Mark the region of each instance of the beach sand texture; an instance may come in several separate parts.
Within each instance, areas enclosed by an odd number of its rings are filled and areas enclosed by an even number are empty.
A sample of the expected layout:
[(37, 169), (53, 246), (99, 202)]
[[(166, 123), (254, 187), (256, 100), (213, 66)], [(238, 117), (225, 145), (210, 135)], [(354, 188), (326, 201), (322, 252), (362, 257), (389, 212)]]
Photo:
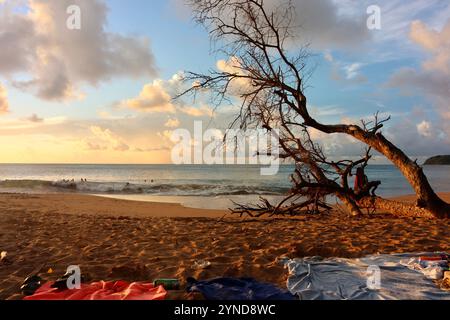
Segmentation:
[[(202, 279), (224, 276), (249, 276), (262, 281), (273, 282), (284, 289), (287, 273), (279, 262), (279, 258), (313, 256), (354, 258), (377, 253), (399, 253), (429, 251), (450, 251), (450, 221), (413, 218), (400, 218), (384, 215), (350, 219), (340, 212), (330, 215), (304, 217), (293, 219), (261, 220), (223, 217), (227, 212), (184, 208), (180, 205), (126, 201), (82, 195), (38, 195), (0, 194), (0, 251), (7, 251), (10, 264), (0, 264), (0, 299), (21, 299), (19, 287), (25, 277), (40, 267), (45, 271), (51, 267), (55, 272), (46, 276), (50, 281), (64, 274), (68, 265), (79, 265), (90, 280), (106, 280), (151, 281), (156, 278), (178, 278), (183, 281), (190, 276)], [(211, 267), (205, 270), (198, 270), (193, 265), (196, 260), (206, 260), (211, 262)], [(188, 299), (193, 297), (180, 292), (169, 296), (174, 299)], [(413, 197), (401, 197), (402, 201), (412, 201)], [(444, 198), (449, 202), (450, 194), (445, 194)]]

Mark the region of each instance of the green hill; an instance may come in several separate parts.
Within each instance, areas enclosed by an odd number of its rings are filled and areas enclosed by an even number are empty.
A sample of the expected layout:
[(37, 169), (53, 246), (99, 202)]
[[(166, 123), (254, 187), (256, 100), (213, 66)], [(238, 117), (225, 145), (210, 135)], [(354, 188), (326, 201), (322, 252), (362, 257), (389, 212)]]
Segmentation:
[(432, 157), (425, 161), (424, 165), (450, 165), (450, 155), (442, 155), (438, 156)]

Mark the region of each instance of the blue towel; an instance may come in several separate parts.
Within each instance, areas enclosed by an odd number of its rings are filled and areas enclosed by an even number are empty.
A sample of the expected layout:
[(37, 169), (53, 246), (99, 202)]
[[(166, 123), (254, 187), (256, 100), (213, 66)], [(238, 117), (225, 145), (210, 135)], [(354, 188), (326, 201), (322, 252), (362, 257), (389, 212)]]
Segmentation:
[(200, 292), (208, 300), (251, 300), (255, 301), (268, 300), (297, 300), (297, 298), (288, 292), (280, 289), (274, 285), (266, 283), (261, 283), (251, 278), (219, 278), (206, 281), (198, 281), (192, 278), (187, 278), (187, 292)]

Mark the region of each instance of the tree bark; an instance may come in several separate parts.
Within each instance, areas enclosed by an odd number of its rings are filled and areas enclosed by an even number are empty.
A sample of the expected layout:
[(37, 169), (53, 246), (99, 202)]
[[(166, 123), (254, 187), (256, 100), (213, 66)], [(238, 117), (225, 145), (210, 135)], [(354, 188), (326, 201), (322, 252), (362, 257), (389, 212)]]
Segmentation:
[(345, 205), (350, 212), (351, 215), (355, 217), (363, 215), (358, 204), (351, 198), (347, 195), (338, 193), (337, 196), (340, 201)]
[(388, 212), (393, 215), (397, 216), (406, 217), (434, 218), (434, 215), (430, 213), (427, 209), (421, 208), (411, 204), (395, 201), (385, 199), (378, 197), (366, 197), (358, 200), (358, 207), (370, 209), (374, 208)]
[(416, 207), (421, 208), (426, 210), (434, 216), (438, 218), (450, 218), (450, 205), (444, 201), (435, 193), (421, 167), (416, 162), (411, 160), (405, 153), (394, 145), (380, 133), (369, 132), (362, 129), (358, 126), (346, 125), (323, 125), (310, 118), (305, 123), (310, 126), (325, 133), (342, 133), (350, 135), (356, 139), (370, 146), (382, 154), (394, 164), (401, 172), (413, 188), (418, 198)]

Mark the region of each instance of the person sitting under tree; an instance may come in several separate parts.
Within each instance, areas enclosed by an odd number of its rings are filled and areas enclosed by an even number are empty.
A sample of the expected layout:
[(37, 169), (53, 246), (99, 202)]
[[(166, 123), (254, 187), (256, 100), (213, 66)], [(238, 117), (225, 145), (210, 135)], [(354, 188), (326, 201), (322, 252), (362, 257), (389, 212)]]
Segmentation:
[(376, 196), (375, 193), (376, 190), (381, 183), (380, 181), (375, 181), (369, 182), (367, 175), (365, 174), (364, 167), (358, 167), (356, 171), (356, 174), (354, 188), (355, 194), (360, 197), (369, 195), (374, 196)]

